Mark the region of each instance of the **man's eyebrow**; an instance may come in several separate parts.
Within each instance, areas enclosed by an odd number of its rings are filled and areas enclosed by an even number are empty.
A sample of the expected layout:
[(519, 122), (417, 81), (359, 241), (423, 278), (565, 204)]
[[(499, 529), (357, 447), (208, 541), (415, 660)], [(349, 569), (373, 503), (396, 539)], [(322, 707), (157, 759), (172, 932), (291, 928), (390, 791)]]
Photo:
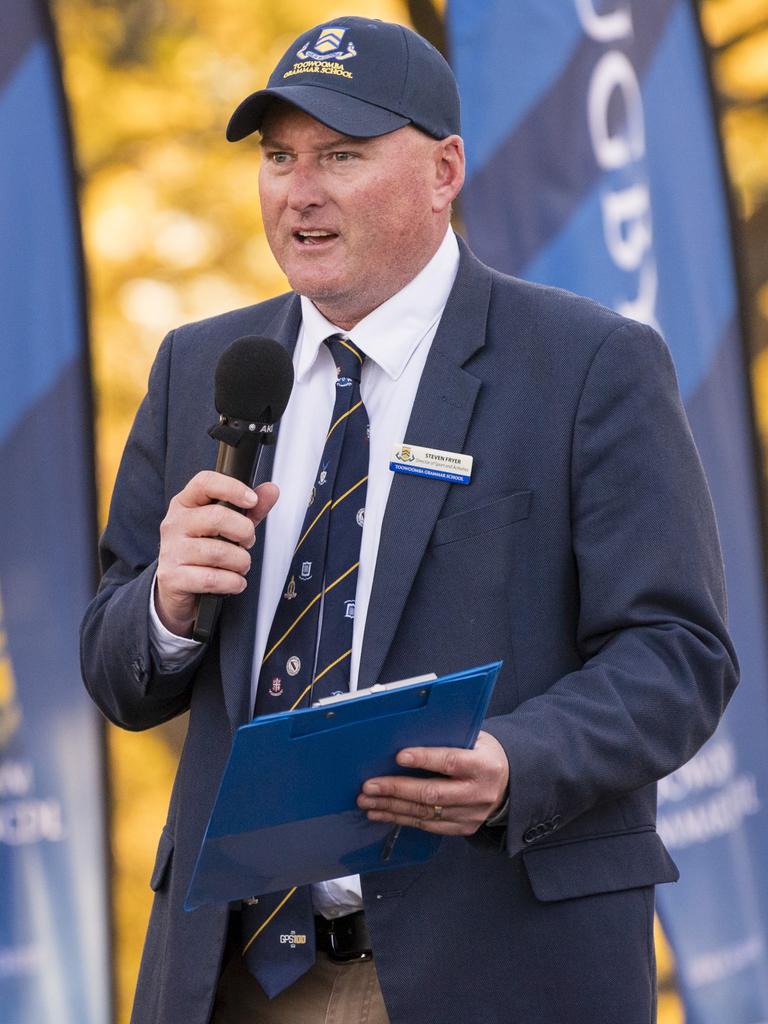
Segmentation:
[[(366, 138), (347, 135), (341, 135), (327, 142), (309, 147), (317, 152), (321, 152), (336, 149), (342, 146), (359, 146), (371, 141)], [(271, 136), (267, 134), (263, 134), (260, 138), (259, 143), (262, 148), (290, 151), (292, 147), (283, 143), (275, 136)]]

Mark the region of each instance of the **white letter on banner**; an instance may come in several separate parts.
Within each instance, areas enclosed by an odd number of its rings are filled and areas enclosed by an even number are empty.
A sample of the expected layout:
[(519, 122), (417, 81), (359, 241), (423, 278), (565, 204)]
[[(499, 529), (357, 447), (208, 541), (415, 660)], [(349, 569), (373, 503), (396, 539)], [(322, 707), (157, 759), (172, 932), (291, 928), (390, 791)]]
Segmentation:
[(656, 262), (652, 252), (649, 259), (640, 270), (638, 292), (636, 298), (620, 303), (616, 306), (617, 312), (626, 317), (648, 324), (661, 334), (661, 328), (656, 318), (656, 307), (658, 288), (658, 275)]
[(626, 4), (620, 9), (610, 13), (598, 14), (595, 10), (592, 0), (575, 0), (578, 15), (585, 32), (593, 39), (599, 42), (608, 42), (630, 37), (633, 33), (633, 27), (631, 11)]
[(65, 838), (65, 834), (60, 805), (55, 799), (48, 800), (30, 800), (18, 801), (0, 806), (0, 843), (11, 846), (19, 846), (35, 844), (42, 841), (59, 842)]
[[(598, 162), (603, 171), (623, 167), (642, 158), (645, 153), (644, 113), (640, 88), (635, 70), (626, 55), (617, 51), (610, 51), (602, 57), (595, 69), (590, 82), (588, 100), (588, 118), (593, 147)], [(626, 122), (623, 134), (611, 135), (608, 123), (608, 114), (611, 97), (616, 89), (620, 89), (623, 95), (626, 113)]]
[(652, 233), (650, 217), (650, 197), (647, 185), (637, 184), (616, 192), (607, 193), (602, 197), (604, 232), (607, 246), (614, 263), (625, 271), (636, 271), (642, 264), (643, 258), (652, 245)]

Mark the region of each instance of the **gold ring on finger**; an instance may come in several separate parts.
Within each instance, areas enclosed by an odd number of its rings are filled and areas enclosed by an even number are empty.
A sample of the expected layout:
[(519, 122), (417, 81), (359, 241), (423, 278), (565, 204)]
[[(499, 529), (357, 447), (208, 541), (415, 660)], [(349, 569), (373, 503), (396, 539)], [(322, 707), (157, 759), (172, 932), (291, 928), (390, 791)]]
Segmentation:
[(440, 805), (433, 805), (432, 812), (433, 810), (433, 820), (442, 820), (443, 816), (443, 807)]

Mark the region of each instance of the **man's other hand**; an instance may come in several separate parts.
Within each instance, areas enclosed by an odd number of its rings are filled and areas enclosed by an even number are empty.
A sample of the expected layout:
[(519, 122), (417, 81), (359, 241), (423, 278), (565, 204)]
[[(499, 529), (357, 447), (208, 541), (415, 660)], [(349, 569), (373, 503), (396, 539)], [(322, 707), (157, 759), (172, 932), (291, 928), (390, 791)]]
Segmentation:
[(509, 778), (509, 765), (504, 749), (494, 736), (481, 731), (473, 749), (437, 747), (408, 748), (399, 752), (396, 760), (400, 766), (437, 773), (437, 777), (424, 779), (404, 776), (390, 776), (371, 779), (364, 783), (357, 802), (371, 821), (385, 821), (418, 828), (443, 835), (472, 835), (499, 809), (506, 798)]
[[(242, 592), (246, 586), (245, 576), (251, 565), (249, 550), (255, 542), (255, 528), (266, 516), (277, 500), (279, 492), (275, 484), (266, 483), (253, 490), (238, 480), (213, 471), (200, 471), (170, 502), (167, 514), (160, 527), (160, 547), (156, 581), (155, 608), (163, 626), (178, 636), (190, 636), (196, 612), (197, 595), (204, 593), (230, 595)], [(237, 507), (233, 509), (215, 502), (227, 502)]]

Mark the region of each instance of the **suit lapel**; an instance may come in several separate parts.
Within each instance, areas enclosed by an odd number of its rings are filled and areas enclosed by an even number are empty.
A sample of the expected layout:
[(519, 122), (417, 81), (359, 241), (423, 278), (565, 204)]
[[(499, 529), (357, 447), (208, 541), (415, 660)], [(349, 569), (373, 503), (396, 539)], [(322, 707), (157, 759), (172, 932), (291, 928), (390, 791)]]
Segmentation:
[[(225, 704), (232, 731), (252, 717), (250, 689), (260, 578), (259, 568), (263, 558), (264, 528), (259, 526), (256, 531), (256, 541), (252, 550), (252, 568), (248, 576), (248, 585), (243, 594), (227, 598), (223, 607), (220, 624), (220, 665)], [(291, 353), (295, 346), (301, 318), (300, 299), (294, 295), (276, 317), (264, 330), (264, 336), (273, 337)], [(255, 487), (270, 479), (274, 461), (275, 445), (262, 449), (255, 478)]]
[[(431, 348), (415, 399), (404, 442), (455, 452), (462, 452), (481, 382), (461, 367), (484, 343), (491, 285), (491, 271), (475, 259), (459, 239), (461, 251), (459, 271)], [(377, 682), (429, 540), (451, 484), (417, 476), (394, 474), (383, 522), (361, 656), (359, 687), (367, 687)]]

